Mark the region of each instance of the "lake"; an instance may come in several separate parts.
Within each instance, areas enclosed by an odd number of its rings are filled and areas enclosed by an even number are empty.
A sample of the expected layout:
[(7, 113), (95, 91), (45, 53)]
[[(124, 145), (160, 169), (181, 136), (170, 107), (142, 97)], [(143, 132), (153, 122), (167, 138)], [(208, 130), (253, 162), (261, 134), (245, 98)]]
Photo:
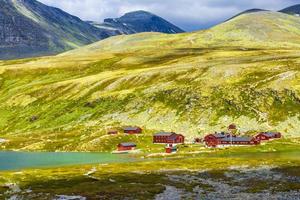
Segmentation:
[(64, 166), (71, 165), (105, 163), (113, 163), (130, 162), (135, 159), (129, 157), (125, 155), (121, 155), (106, 153), (86, 153), (56, 152), (58, 153), (50, 152), (12, 152), (6, 151), (4, 152), (0, 152), (0, 170), (17, 170), (27, 168), (38, 168), (45, 167)]
[[(20, 152), (0, 151), (0, 170), (19, 170), (27, 168), (59, 167), (62, 166), (74, 165), (89, 164), (119, 163), (139, 161), (140, 159), (129, 157), (128, 155), (124, 154), (98, 153), (93, 153), (87, 152), (83, 153), (61, 152)], [(199, 157), (205, 157), (210, 158), (223, 157), (221, 158), (227, 157), (228, 159), (233, 158), (237, 158), (256, 159), (260, 160), (267, 159), (284, 159), (290, 161), (296, 160), (300, 160), (300, 150), (296, 150), (291, 152), (268, 152), (264, 153), (262, 152), (250, 153), (252, 152), (247, 153), (243, 152), (244, 153), (212, 154), (198, 154)], [(173, 158), (153, 158), (150, 160), (162, 160), (171, 159)]]

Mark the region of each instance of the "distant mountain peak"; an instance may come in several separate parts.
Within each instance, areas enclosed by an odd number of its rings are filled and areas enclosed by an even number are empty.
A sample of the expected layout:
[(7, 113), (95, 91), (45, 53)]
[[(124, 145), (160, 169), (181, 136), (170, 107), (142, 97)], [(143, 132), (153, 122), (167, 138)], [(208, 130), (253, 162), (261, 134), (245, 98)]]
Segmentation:
[(143, 18), (147, 18), (157, 16), (155, 15), (154, 14), (147, 11), (141, 10), (137, 10), (139, 11), (134, 11), (126, 13), (121, 17), (120, 18), (120, 19), (131, 18), (138, 18), (136, 17)]
[(184, 32), (183, 30), (164, 19), (154, 14), (147, 11), (142, 10), (138, 10), (138, 11), (129, 12), (124, 14), (124, 15), (119, 18), (108, 18), (104, 20), (104, 24), (109, 26), (118, 29), (124, 34), (129, 34), (143, 32), (151, 32), (174, 33), (180, 33)]
[(296, 15), (300, 15), (300, 4), (297, 4), (286, 8), (279, 11), (280, 12), (288, 14)]

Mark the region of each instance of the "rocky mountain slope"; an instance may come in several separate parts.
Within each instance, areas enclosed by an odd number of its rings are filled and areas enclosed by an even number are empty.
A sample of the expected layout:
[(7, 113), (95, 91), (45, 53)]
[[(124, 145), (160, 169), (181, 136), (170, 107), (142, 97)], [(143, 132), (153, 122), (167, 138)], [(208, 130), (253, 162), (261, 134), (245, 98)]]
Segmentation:
[(129, 125), (138, 125), (145, 129), (146, 136), (130, 138), (142, 145), (147, 141), (151, 141), (152, 132), (161, 130), (181, 132), (187, 136), (187, 140), (215, 131), (223, 130), (231, 123), (237, 123), (242, 132), (269, 131), (281, 131), (285, 137), (299, 137), (300, 121), (300, 21), (298, 17), (276, 12), (265, 12), (244, 14), (208, 30), (196, 32), (170, 35), (157, 33), (143, 33), (129, 36), (123, 35), (110, 38), (82, 48), (51, 57), (0, 62), (0, 136), (9, 141), (0, 147), (5, 149), (82, 150), (100, 151), (114, 148), (117, 143), (129, 139), (125, 136), (108, 137), (105, 129)]
[(148, 12), (144, 11), (136, 11), (134, 12), (126, 13), (125, 15), (119, 18), (109, 18), (104, 20), (104, 23), (99, 23), (91, 22), (91, 24), (101, 28), (106, 28), (109, 30), (113, 29), (119, 31), (120, 34), (131, 34), (145, 32), (150, 32), (173, 33), (183, 33), (184, 31), (176, 26), (167, 21), (160, 17)]
[[(168, 32), (173, 33), (182, 31), (180, 29), (157, 16), (144, 12), (139, 12), (127, 14), (119, 19), (114, 20), (110, 19), (115, 23), (109, 23), (99, 26), (85, 22), (76, 17), (69, 14), (59, 9), (47, 6), (35, 0), (0, 0), (0, 59), (6, 59), (21, 58), (54, 54), (89, 44), (111, 36), (127, 33), (128, 34), (147, 31)], [(125, 26), (125, 22), (129, 23)]]
[(52, 54), (68, 50), (94, 42), (109, 36), (109, 33), (104, 31), (100, 31), (96, 28), (74, 16), (68, 14), (59, 9), (47, 6), (34, 0), (1, 0), (0, 17), (0, 47), (1, 51), (0, 55), (0, 59), (7, 59), (43, 55)]

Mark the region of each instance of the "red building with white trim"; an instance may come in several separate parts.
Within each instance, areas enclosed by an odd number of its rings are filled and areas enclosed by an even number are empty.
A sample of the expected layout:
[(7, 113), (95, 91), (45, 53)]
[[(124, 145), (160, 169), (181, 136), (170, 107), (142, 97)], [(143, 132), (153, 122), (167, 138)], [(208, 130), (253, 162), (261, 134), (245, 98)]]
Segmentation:
[(239, 137), (233, 136), (235, 137), (228, 137), (224, 138), (219, 141), (219, 145), (256, 145), (260, 144), (260, 141), (253, 137), (249, 137), (245, 136)]
[(230, 134), (223, 132), (219, 133), (210, 134), (204, 137), (203, 141), (204, 141), (207, 146), (212, 147), (216, 147), (219, 143), (220, 140), (226, 137), (229, 137), (230, 135)]
[(117, 148), (119, 152), (120, 151), (126, 151), (135, 150), (135, 149), (137, 145), (135, 143), (129, 142), (125, 142), (127, 143), (122, 143), (118, 144)]
[(160, 132), (153, 135), (153, 143), (164, 144), (183, 144), (185, 139), (185, 137), (181, 134), (177, 134), (173, 132)]
[(255, 136), (256, 139), (261, 141), (265, 141), (273, 139), (278, 139), (282, 137), (282, 134), (279, 132), (262, 132), (260, 133)]
[(240, 136), (231, 135), (226, 133), (218, 133), (214, 134), (211, 134), (207, 135), (204, 139), (205, 144), (209, 147), (214, 147), (230, 145), (256, 145), (260, 144), (260, 140), (258, 140), (254, 137)]

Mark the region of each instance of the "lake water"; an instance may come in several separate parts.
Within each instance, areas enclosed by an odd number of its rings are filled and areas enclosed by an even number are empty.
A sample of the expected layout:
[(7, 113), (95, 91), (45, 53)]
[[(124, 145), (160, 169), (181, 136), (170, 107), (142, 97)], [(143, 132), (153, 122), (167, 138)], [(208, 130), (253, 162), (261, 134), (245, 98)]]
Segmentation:
[[(41, 152), (12, 152), (8, 151), (2, 152), (0, 150), (0, 170), (20, 170), (26, 168), (58, 167), (61, 166), (88, 164), (120, 163), (137, 161), (139, 159), (132, 158), (125, 154), (97, 153), (88, 153), (90, 152), (83, 153), (59, 152), (55, 153)], [(212, 157), (243, 158), (256, 159), (260, 160), (267, 159), (285, 159), (289, 161), (300, 160), (300, 149), (292, 152), (280, 152), (258, 153), (232, 153), (220, 155), (221, 154), (197, 154), (201, 157), (207, 157), (207, 159)], [(161, 160), (159, 157), (157, 160)]]
[(62, 166), (83, 164), (110, 163), (114, 163), (129, 162), (134, 160), (125, 155), (119, 155), (107, 153), (65, 153), (59, 152), (55, 153), (41, 152), (0, 152), (0, 170), (17, 170), (27, 168), (38, 168), (45, 167)]

